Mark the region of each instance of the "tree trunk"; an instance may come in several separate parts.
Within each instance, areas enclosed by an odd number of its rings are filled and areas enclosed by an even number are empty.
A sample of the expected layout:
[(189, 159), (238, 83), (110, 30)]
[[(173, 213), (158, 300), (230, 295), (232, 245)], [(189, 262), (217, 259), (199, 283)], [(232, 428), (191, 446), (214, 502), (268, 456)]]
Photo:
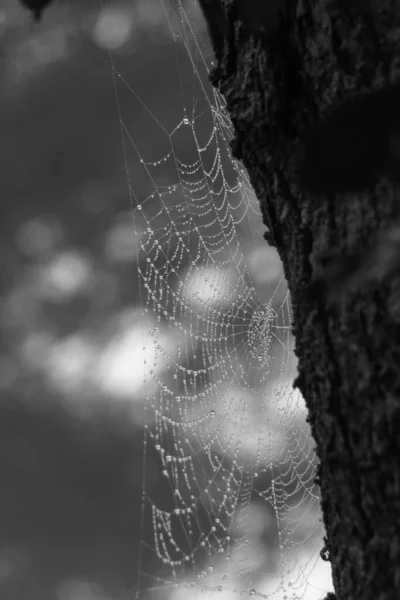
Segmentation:
[[(317, 480), (321, 488), (322, 508), (326, 532), (325, 547), (320, 555), (330, 561), (337, 600), (379, 600), (400, 598), (400, 330), (399, 269), (381, 281), (362, 280), (356, 289), (344, 289), (339, 299), (330, 303), (309, 301), (306, 291), (317, 271), (318, 257), (325, 253), (350, 257), (356, 251), (360, 257), (375, 231), (390, 228), (397, 211), (395, 184), (381, 179), (375, 189), (363, 194), (319, 195), (307, 193), (299, 186), (295, 160), (298, 141), (306, 127), (316, 124), (327, 107), (350, 98), (354, 93), (378, 88), (398, 81), (395, 61), (400, 49), (400, 3), (393, 1), (340, 3), (329, 12), (323, 0), (231, 0), (205, 0), (201, 1), (218, 61), (211, 78), (226, 100), (235, 130), (233, 153), (247, 169), (261, 206), (267, 241), (278, 248), (291, 294), (298, 369), (296, 385), (304, 395), (320, 464)], [(333, 162), (344, 151), (343, 140), (327, 139)], [(365, 129), (385, 118), (383, 114), (367, 114), (364, 121)]]

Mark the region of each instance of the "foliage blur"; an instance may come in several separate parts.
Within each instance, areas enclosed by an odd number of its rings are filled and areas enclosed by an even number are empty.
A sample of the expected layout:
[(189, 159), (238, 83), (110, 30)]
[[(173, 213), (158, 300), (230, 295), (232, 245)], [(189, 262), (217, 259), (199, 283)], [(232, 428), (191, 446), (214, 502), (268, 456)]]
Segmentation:
[[(109, 343), (126, 335), (127, 324), (137, 322), (139, 298), (135, 273), (135, 251), (121, 139), (105, 32), (101, 29), (101, 7), (99, 1), (59, 1), (48, 7), (37, 25), (16, 0), (5, 0), (0, 6), (0, 130), (1, 241), (0, 452), (0, 596), (8, 600), (88, 600), (120, 596), (135, 585), (140, 529), (142, 434), (142, 401), (128, 381), (135, 368), (133, 352), (119, 351), (109, 366)], [(144, 79), (147, 65), (138, 51), (152, 59), (145, 2), (102, 3), (131, 17), (130, 39), (119, 58), (135, 77)], [(164, 36), (163, 43), (167, 48), (173, 43)], [(126, 376), (116, 377), (125, 365)], [(157, 65), (152, 83), (156, 87)]]

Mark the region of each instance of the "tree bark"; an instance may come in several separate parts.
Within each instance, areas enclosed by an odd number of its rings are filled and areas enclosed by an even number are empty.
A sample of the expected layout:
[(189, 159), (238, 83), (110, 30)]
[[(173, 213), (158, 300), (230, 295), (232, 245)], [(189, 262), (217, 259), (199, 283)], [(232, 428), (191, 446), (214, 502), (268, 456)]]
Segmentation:
[[(306, 291), (314, 275), (312, 265), (325, 252), (347, 256), (366, 245), (375, 232), (391, 226), (396, 212), (396, 186), (384, 179), (369, 193), (326, 197), (304, 192), (299, 185), (293, 158), (297, 155), (297, 143), (305, 128), (317, 123), (328, 106), (348, 99), (355, 93), (399, 82), (396, 61), (400, 48), (400, 3), (392, 1), (352, 3), (349, 10), (340, 1), (331, 13), (321, 0), (283, 0), (275, 20), (267, 22), (259, 0), (247, 0), (246, 9), (242, 0), (203, 0), (208, 7), (204, 10), (217, 59), (211, 80), (224, 96), (234, 127), (233, 156), (243, 161), (261, 205), (267, 241), (278, 249), (291, 293), (298, 370), (297, 385), (306, 400), (309, 421), (320, 463), (317, 478), (321, 491), (321, 499), (326, 535), (322, 557), (331, 561), (336, 600), (382, 600), (400, 598), (400, 281), (399, 270), (381, 282), (366, 281), (355, 290), (346, 290), (338, 302), (330, 304), (308, 302)], [(221, 24), (221, 6), (227, 21), (217, 31), (212, 19), (212, 6), (216, 6)], [(370, 119), (383, 118), (375, 113)]]

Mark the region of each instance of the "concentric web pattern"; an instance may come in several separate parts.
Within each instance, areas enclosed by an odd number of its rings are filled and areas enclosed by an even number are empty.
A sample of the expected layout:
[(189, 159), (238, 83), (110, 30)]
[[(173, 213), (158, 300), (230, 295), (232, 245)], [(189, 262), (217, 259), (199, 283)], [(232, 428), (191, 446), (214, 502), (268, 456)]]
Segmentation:
[[(245, 171), (230, 155), (231, 126), (222, 99), (209, 85), (204, 29), (199, 24), (196, 6), (177, 2), (174, 9), (160, 1), (171, 42), (162, 46), (158, 82), (150, 91), (136, 78), (119, 70), (115, 56), (112, 62), (132, 205), (133, 224), (137, 246), (138, 293), (141, 299), (143, 323), (143, 366), (143, 388), (147, 405), (143, 460), (142, 534), (136, 598), (220, 598), (224, 600), (239, 597), (322, 599), (330, 585), (330, 574), (319, 558), (323, 533), (318, 510), (318, 492), (313, 481), (317, 464), (301, 396), (291, 388), (296, 369), (291, 332), (290, 301), (275, 252), (265, 245), (260, 212)], [(142, 64), (148, 78), (157, 53)]]

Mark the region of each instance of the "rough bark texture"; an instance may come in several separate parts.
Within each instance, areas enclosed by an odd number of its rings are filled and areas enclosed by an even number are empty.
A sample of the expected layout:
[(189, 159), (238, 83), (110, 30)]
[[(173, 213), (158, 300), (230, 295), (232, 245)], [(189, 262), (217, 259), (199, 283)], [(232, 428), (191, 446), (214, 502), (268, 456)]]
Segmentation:
[[(293, 162), (297, 140), (305, 126), (316, 123), (327, 106), (349, 98), (353, 93), (400, 80), (396, 62), (400, 49), (400, 2), (388, 1), (355, 4), (368, 9), (359, 14), (341, 10), (328, 14), (326, 4), (318, 0), (288, 1), (282, 3), (284, 10), (273, 33), (269, 27), (256, 27), (257, 15), (243, 24), (242, 0), (207, 0), (226, 7), (227, 20), (220, 36), (213, 34), (213, 23), (208, 23), (218, 61), (212, 80), (225, 97), (236, 133), (233, 148), (234, 156), (243, 161), (261, 204), (268, 242), (277, 248), (282, 259), (291, 294), (299, 374), (295, 383), (306, 399), (311, 428), (320, 462), (318, 477), (321, 489), (323, 515), (327, 534), (323, 557), (331, 561), (336, 598), (340, 600), (382, 600), (400, 598), (400, 275), (396, 273), (381, 284), (367, 283), (331, 307), (306, 304), (304, 292), (312, 277), (312, 257), (327, 251), (348, 254), (367, 241), (377, 229), (387, 227), (396, 211), (396, 191), (390, 183), (381, 181), (370, 194), (327, 199), (306, 194), (299, 189)], [(253, 7), (256, 12), (261, 3), (254, 1)]]

